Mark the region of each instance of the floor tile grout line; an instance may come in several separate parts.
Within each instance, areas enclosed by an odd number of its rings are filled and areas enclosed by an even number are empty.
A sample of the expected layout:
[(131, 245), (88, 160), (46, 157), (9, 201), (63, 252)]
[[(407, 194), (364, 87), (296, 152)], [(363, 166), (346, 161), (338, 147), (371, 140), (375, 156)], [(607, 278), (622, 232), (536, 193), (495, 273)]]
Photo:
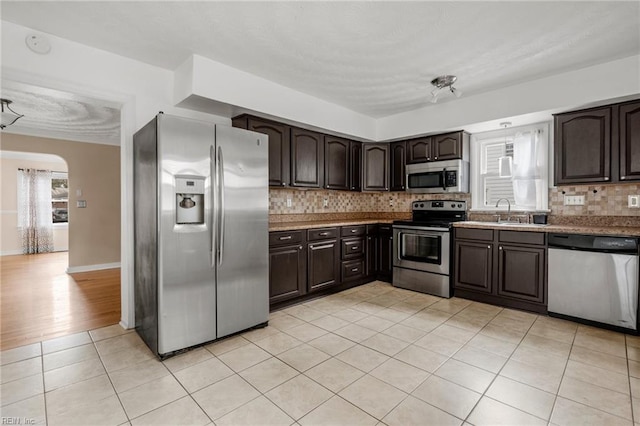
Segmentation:
[(95, 342), (92, 341), (99, 359), (111, 386), (115, 394), (128, 422), (131, 423), (131, 419), (120, 397), (120, 395), (117, 391), (115, 387), (104, 362)]

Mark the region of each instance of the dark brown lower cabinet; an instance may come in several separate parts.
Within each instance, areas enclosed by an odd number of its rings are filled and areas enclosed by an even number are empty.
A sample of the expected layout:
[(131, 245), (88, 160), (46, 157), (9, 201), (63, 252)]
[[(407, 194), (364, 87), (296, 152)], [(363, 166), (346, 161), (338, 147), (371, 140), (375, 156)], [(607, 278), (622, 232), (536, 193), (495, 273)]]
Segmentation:
[(492, 284), (493, 278), (493, 243), (460, 240), (455, 242), (455, 284), (456, 288), (465, 289), (486, 293), (490, 293), (494, 290)]
[(393, 261), (392, 257), (393, 253), (393, 237), (391, 225), (379, 225), (378, 242), (378, 268), (377, 279), (387, 282), (392, 282)]
[(339, 267), (339, 258), (340, 248), (338, 240), (326, 240), (309, 243), (307, 249), (308, 257), (308, 291), (312, 292), (320, 290), (330, 286), (336, 285), (340, 282)]
[(455, 228), (454, 271), (454, 296), (510, 307), (542, 313), (546, 313), (547, 296), (546, 285), (546, 234), (535, 232)]
[(539, 303), (544, 303), (544, 285), (545, 257), (546, 248), (527, 247), (508, 244), (500, 244), (498, 247), (498, 268), (497, 295), (506, 296)]
[(269, 237), (269, 289), (270, 305), (305, 295), (307, 292), (307, 273), (305, 232), (299, 231), (292, 231), (270, 232)]

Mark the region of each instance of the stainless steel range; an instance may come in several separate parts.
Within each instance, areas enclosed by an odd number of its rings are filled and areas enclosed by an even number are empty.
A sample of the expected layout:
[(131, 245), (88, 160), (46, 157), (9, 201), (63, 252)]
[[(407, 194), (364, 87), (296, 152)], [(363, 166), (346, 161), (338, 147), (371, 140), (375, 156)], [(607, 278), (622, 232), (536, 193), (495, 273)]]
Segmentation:
[(393, 285), (398, 287), (448, 298), (451, 297), (451, 278), (450, 273), (452, 269), (451, 240), (451, 230), (453, 222), (466, 220), (466, 202), (457, 200), (425, 200), (412, 202), (412, 221), (393, 221)]

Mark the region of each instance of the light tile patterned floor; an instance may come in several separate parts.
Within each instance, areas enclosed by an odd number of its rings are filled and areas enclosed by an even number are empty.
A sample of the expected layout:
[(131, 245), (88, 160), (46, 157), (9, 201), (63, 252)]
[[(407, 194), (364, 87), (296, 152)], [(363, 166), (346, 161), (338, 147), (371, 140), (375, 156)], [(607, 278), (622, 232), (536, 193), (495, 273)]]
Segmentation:
[(2, 418), (32, 419), (36, 424), (63, 425), (209, 425), (462, 425), (585, 425), (633, 425), (634, 418), (640, 420), (640, 339), (555, 319), (454, 298), (448, 300), (395, 288), (386, 283), (376, 282), (272, 313), (269, 326), (202, 347), (161, 362), (156, 360), (137, 335), (116, 325), (2, 352), (0, 356)]

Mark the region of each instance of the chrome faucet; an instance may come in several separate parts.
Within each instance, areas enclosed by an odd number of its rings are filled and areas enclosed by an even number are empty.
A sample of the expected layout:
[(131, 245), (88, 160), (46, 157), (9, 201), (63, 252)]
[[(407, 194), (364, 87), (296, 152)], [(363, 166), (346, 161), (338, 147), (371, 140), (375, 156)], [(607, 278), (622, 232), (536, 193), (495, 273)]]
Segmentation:
[[(507, 214), (508, 214), (507, 218), (507, 222), (510, 222), (511, 219), (510, 210), (511, 207), (510, 202), (507, 198), (501, 198), (496, 202), (496, 206), (494, 207), (498, 207), (500, 202), (501, 201), (503, 200), (507, 202), (508, 206), (508, 210)], [(498, 220), (496, 221), (500, 222), (500, 216), (498, 213)]]

